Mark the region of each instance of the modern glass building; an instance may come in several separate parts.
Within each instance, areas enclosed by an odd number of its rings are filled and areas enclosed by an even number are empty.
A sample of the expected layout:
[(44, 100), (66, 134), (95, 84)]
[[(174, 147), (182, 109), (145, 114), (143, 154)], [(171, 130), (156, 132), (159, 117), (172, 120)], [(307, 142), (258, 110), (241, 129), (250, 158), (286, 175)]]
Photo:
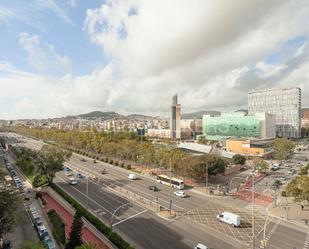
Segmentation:
[[(216, 117), (212, 117), (208, 115), (203, 115), (203, 134), (206, 139), (212, 140), (216, 140), (220, 141), (225, 140), (229, 138), (275, 138), (275, 120), (273, 115), (269, 116), (260, 114), (253, 116), (247, 116), (243, 113), (222, 113), (221, 116)], [(267, 125), (264, 124), (267, 123)]]
[(278, 137), (287, 137), (296, 138), (300, 137), (300, 121), (301, 99), (301, 89), (297, 87), (286, 87), (288, 88), (269, 89), (256, 91), (248, 93), (248, 111), (251, 115), (255, 113), (264, 112), (276, 115), (276, 131)]

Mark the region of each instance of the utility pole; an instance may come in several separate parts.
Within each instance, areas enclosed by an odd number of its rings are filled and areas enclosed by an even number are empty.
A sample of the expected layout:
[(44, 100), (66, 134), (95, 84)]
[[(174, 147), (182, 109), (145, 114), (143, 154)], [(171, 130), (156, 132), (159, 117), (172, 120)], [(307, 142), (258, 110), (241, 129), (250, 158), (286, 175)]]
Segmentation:
[(205, 173), (206, 181), (206, 192), (208, 192), (208, 166), (206, 163), (206, 175)]
[(253, 167), (252, 176), (252, 249), (255, 249), (255, 216), (254, 218), (255, 212), (255, 178), (254, 180), (255, 174), (255, 166)]
[(171, 175), (172, 168), (171, 157), (170, 158), (170, 170), (169, 174), (170, 172), (169, 178), (170, 176), (170, 181), (169, 196), (169, 204), (170, 214), (171, 216), (172, 208), (172, 194), (171, 196), (172, 192), (172, 186), (171, 181), (172, 175), (171, 177), (172, 173)]
[(86, 197), (87, 200), (87, 202), (86, 207), (88, 211), (89, 208), (89, 185), (88, 187), (89, 183), (89, 176), (87, 176), (86, 179), (86, 193), (87, 199)]

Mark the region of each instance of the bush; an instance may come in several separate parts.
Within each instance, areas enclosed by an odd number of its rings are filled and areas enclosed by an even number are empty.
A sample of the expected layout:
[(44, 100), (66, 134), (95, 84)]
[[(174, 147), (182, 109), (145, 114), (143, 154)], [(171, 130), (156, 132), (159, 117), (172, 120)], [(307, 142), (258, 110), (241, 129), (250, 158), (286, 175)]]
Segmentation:
[(130, 170), (131, 168), (131, 164), (127, 164), (126, 167), (126, 169)]
[(113, 164), (113, 160), (112, 159), (108, 161), (110, 162), (108, 163)]
[(119, 165), (118, 161), (115, 161), (114, 165), (117, 166)]
[(125, 167), (125, 164), (123, 162), (119, 165), (123, 168)]
[(96, 160), (100, 160), (100, 159), (97, 155)]
[(105, 224), (101, 221), (95, 216), (89, 212), (81, 205), (74, 199), (55, 184), (54, 183), (50, 186), (59, 194), (78, 211), (82, 214), (82, 216), (86, 219), (92, 224), (103, 234), (118, 248), (121, 249), (132, 249), (135, 247), (132, 247), (129, 243), (124, 240), (116, 233), (111, 231), (111, 229)]
[(65, 225), (62, 220), (59, 216), (54, 209), (51, 209), (47, 214), (51, 223), (52, 223), (52, 233), (56, 241), (59, 242), (64, 245), (65, 243)]

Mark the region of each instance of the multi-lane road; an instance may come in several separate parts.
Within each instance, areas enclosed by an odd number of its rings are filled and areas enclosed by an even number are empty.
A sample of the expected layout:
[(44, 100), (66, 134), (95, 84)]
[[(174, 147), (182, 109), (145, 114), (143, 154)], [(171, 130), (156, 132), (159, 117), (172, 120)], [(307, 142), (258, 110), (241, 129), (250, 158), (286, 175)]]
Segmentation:
[[(177, 198), (173, 193), (172, 197), (173, 209), (179, 216), (173, 220), (165, 220), (161, 218), (154, 212), (121, 194), (115, 189), (123, 189), (135, 194), (140, 198), (152, 201), (159, 200), (159, 205), (168, 206), (170, 190), (168, 186), (157, 184), (154, 178), (139, 175), (137, 180), (130, 180), (126, 177), (130, 171), (101, 162), (93, 163), (92, 159), (73, 154), (66, 165), (74, 169), (73, 173), (82, 172), (88, 172), (84, 175), (97, 175), (100, 181), (94, 181), (90, 178), (84, 177), (78, 180), (78, 184), (73, 186), (68, 184), (68, 177), (62, 172), (57, 173), (55, 183), (80, 202), (107, 224), (112, 223), (113, 229), (119, 233), (127, 240), (138, 248), (192, 248), (199, 242), (216, 249), (249, 248), (252, 240), (251, 211), (244, 208), (231, 198), (227, 197), (213, 198), (202, 195), (190, 190), (185, 190), (189, 194), (189, 198)], [(256, 223), (255, 233), (256, 237), (256, 248), (259, 248), (265, 222), (269, 221), (266, 227), (266, 236), (268, 240), (267, 248), (289, 249), (295, 247), (299, 249), (304, 248), (308, 241), (307, 229), (272, 218), (267, 220), (267, 213), (257, 213), (255, 217)], [(228, 225), (220, 223), (215, 217), (221, 211), (232, 211), (240, 214), (243, 220), (243, 225), (239, 228), (232, 228)], [(37, 150), (41, 148), (42, 142), (26, 138), (21, 145)], [(160, 191), (154, 192), (147, 189), (151, 185), (156, 185)], [(100, 174), (104, 168), (107, 174)], [(296, 234), (290, 238), (289, 234)], [(81, 160), (83, 157), (86, 161)]]

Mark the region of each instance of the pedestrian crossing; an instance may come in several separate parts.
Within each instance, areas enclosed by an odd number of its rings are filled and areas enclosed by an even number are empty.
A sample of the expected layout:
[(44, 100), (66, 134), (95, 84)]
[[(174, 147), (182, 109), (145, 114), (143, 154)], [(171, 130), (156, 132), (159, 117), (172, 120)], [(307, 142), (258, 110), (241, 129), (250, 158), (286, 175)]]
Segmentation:
[(304, 244), (303, 249), (307, 249), (309, 246), (309, 232), (308, 230)]
[[(269, 241), (273, 234), (275, 232), (281, 221), (281, 219), (278, 219), (273, 227), (266, 237), (265, 239), (266, 245), (268, 241)], [(258, 248), (262, 249), (266, 247), (265, 246), (262, 245)]]

